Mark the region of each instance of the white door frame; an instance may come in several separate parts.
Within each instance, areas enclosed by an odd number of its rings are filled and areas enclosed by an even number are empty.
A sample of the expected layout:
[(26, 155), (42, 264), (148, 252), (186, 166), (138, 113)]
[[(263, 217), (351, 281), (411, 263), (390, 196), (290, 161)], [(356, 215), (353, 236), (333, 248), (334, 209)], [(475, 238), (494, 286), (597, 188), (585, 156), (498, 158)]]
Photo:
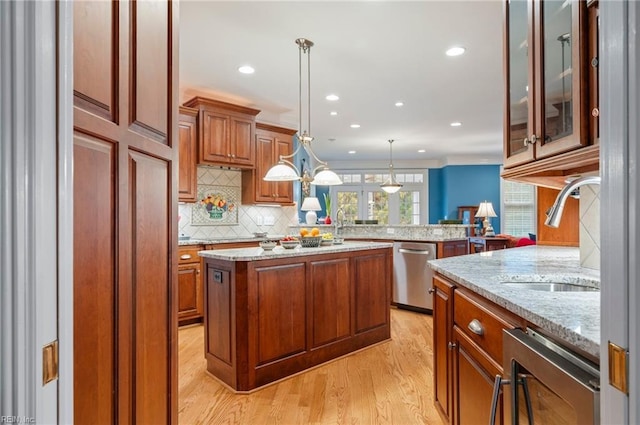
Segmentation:
[[(638, 278), (639, 230), (637, 223), (640, 204), (640, 193), (638, 165), (640, 158), (638, 147), (640, 132), (638, 117), (640, 110), (640, 78), (637, 74), (640, 70), (640, 38), (636, 32), (640, 19), (640, 7), (636, 1), (600, 1), (601, 28), (600, 54), (601, 144), (600, 172), (602, 177), (601, 204), (601, 368), (601, 423), (606, 424), (634, 424), (640, 421), (640, 405), (638, 401), (639, 367), (638, 345), (640, 338), (638, 326), (640, 302), (640, 283)], [(629, 349), (629, 397), (609, 385), (608, 360), (608, 341)]]
[[(55, 379), (47, 384), (43, 384), (43, 346), (57, 340), (62, 346), (63, 364), (69, 362), (67, 350), (71, 345), (73, 325), (68, 319), (70, 312), (64, 312), (62, 322), (58, 321), (58, 299), (68, 308), (69, 295), (72, 291), (71, 269), (72, 253), (69, 234), (72, 223), (71, 207), (66, 203), (71, 197), (71, 152), (64, 150), (65, 141), (58, 146), (57, 97), (57, 55), (56, 1), (31, 2), (9, 1), (0, 3), (0, 135), (0, 186), (2, 190), (0, 206), (0, 317), (2, 325), (0, 332), (0, 415), (10, 417), (4, 422), (41, 423), (71, 422), (73, 418), (60, 416), (58, 411), (59, 389), (63, 388), (73, 398), (72, 380)], [(60, 126), (62, 134), (70, 134), (68, 123)], [(63, 16), (68, 5), (60, 3)], [(59, 328), (63, 330), (64, 340), (59, 339)], [(58, 256), (60, 246), (66, 250)], [(70, 104), (67, 98), (62, 104)]]

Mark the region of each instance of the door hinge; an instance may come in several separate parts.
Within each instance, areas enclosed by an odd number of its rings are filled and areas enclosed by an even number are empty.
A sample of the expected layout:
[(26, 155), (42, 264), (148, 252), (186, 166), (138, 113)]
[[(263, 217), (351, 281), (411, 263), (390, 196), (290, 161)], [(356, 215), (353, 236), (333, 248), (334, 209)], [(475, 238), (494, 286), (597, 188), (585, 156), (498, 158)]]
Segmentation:
[(43, 386), (53, 380), (58, 379), (58, 341), (56, 340), (48, 344), (43, 347), (43, 360), (42, 364), (43, 368)]
[(628, 395), (628, 370), (629, 354), (627, 350), (609, 341), (608, 345), (609, 377), (609, 383), (610, 385)]

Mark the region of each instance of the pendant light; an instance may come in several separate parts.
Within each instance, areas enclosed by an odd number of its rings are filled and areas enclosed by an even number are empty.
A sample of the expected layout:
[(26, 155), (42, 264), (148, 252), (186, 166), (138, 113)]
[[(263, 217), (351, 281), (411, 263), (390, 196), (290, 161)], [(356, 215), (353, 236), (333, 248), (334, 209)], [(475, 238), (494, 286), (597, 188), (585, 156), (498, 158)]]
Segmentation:
[(390, 153), (389, 176), (386, 181), (382, 184), (380, 186), (385, 192), (390, 193), (395, 193), (401, 189), (403, 185), (397, 182), (395, 178), (393, 170), (392, 153), (392, 145), (394, 141), (393, 139), (389, 139)]
[[(306, 181), (316, 185), (338, 185), (343, 183), (337, 174), (329, 169), (327, 162), (320, 160), (311, 148), (311, 143), (314, 139), (310, 134), (311, 113), (310, 86), (310, 50), (314, 43), (307, 39), (298, 37), (295, 41), (299, 48), (299, 118), (298, 145), (295, 151), (289, 155), (281, 155), (277, 164), (271, 167), (263, 178), (266, 181)], [(299, 151), (301, 147), (319, 164), (313, 170), (309, 177), (303, 177), (299, 170), (291, 161)], [(307, 130), (303, 130), (302, 115), (302, 55), (307, 54), (307, 111), (308, 115), (307, 124)]]

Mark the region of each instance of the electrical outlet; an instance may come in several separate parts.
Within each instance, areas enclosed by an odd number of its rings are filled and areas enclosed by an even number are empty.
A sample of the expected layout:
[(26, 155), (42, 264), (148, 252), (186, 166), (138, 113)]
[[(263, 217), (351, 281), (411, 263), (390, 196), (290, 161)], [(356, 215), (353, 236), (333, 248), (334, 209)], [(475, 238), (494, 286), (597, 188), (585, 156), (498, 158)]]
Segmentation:
[(434, 236), (438, 236), (443, 235), (443, 229), (439, 228), (434, 228), (433, 230), (433, 234)]
[(271, 226), (275, 224), (275, 220), (274, 216), (265, 216), (264, 219), (264, 225), (266, 225)]
[(387, 228), (386, 230), (388, 234), (393, 234), (395, 233), (395, 229), (393, 228)]

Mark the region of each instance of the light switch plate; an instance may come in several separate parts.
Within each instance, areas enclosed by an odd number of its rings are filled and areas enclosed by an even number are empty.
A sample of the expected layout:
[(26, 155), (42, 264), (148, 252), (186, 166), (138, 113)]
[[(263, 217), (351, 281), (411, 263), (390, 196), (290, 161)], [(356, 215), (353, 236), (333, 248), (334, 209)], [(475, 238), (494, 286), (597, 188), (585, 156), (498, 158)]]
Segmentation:
[(433, 228), (433, 234), (436, 235), (442, 235), (443, 233), (443, 229), (439, 228), (435, 228), (434, 230)]
[(395, 233), (395, 229), (393, 228), (387, 228), (386, 230), (388, 234), (393, 234)]

